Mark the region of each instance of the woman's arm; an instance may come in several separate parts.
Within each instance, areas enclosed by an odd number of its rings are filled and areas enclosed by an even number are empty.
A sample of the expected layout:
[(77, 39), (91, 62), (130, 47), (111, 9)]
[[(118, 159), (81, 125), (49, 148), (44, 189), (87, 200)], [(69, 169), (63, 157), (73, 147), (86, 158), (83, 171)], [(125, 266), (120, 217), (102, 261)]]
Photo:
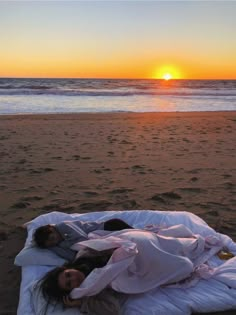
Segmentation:
[(81, 304), (80, 309), (81, 313), (91, 313), (95, 315), (121, 315), (121, 310), (119, 298), (119, 294), (116, 292), (110, 289), (106, 289), (101, 292), (95, 296), (86, 297), (81, 299)]
[(72, 307), (80, 307), (82, 303), (82, 300), (80, 299), (72, 299), (68, 296), (64, 296), (63, 298), (63, 302), (65, 306)]

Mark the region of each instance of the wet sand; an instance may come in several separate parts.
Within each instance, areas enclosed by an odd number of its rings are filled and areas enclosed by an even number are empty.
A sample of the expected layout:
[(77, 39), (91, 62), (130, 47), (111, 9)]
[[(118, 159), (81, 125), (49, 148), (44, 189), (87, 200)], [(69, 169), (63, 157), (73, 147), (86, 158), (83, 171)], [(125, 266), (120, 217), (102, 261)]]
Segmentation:
[[(203, 218), (207, 223), (221, 232), (229, 235), (236, 241), (236, 148), (235, 144), (236, 134), (236, 112), (201, 112), (197, 113), (143, 113), (42, 115), (0, 116), (0, 198), (1, 202), (0, 217), (0, 257), (1, 271), (0, 294), (0, 315), (16, 314), (20, 280), (20, 268), (13, 265), (14, 257), (23, 246), (25, 239), (25, 231), (20, 227), (23, 223), (41, 214), (56, 210), (71, 213), (83, 213), (92, 211), (133, 209), (176, 210), (193, 212)], [(233, 312), (217, 313), (218, 314), (235, 314)]]

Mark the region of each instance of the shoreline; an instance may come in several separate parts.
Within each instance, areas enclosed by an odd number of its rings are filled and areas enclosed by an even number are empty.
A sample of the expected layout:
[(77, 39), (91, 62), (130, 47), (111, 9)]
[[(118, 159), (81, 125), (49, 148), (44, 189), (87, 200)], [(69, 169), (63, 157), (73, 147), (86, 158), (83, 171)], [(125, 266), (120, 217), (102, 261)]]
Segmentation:
[[(22, 224), (42, 214), (54, 211), (59, 211), (71, 213), (77, 212), (81, 213), (106, 210), (145, 209), (193, 212), (202, 218), (212, 227), (236, 240), (236, 196), (236, 150), (235, 146), (236, 132), (236, 111), (220, 111), (216, 112), (192, 112), (100, 113), (0, 115), (0, 142), (1, 146), (0, 167), (1, 208), (0, 213), (0, 257), (2, 269), (2, 280), (0, 286), (0, 315), (16, 315), (20, 281), (20, 268), (13, 265), (16, 254), (22, 249), (26, 236)], [(222, 312), (217, 314), (228, 315), (232, 312)]]
[(235, 113), (236, 111), (236, 110), (213, 110), (211, 111), (207, 110), (205, 111), (163, 111), (157, 112), (159, 111), (151, 112), (153, 111), (147, 112), (142, 112), (122, 111), (118, 111), (98, 112), (61, 112), (53, 113), (55, 112), (43, 113), (17, 113), (9, 114), (11, 113), (4, 114), (0, 114), (0, 120), (2, 116), (3, 117), (10, 117), (27, 116), (25, 117), (32, 116), (41, 116), (66, 115), (64, 116), (71, 115), (75, 116), (78, 115), (105, 115), (134, 114), (143, 115), (148, 114), (146, 115), (154, 114), (152, 115), (159, 114), (183, 114), (200, 113), (204, 113), (208, 114), (215, 113)]

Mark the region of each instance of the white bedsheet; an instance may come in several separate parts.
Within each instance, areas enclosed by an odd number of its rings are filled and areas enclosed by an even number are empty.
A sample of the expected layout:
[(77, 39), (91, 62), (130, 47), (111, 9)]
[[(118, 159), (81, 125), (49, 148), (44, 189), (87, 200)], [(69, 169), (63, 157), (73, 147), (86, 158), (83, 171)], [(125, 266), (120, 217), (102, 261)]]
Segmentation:
[[(148, 314), (152, 315), (187, 315), (193, 312), (207, 312), (225, 310), (236, 309), (236, 291), (219, 280), (210, 279), (208, 280), (202, 280), (194, 287), (186, 289), (168, 288), (163, 288), (155, 289), (145, 294), (136, 295), (130, 296), (122, 307), (123, 315), (144, 315)], [(228, 236), (217, 233), (212, 229), (200, 218), (190, 213), (184, 212), (155, 211), (147, 210), (137, 210), (135, 211), (112, 211), (96, 212), (84, 214), (67, 214), (58, 212), (54, 212), (40, 216), (27, 224), (28, 234), (26, 242), (26, 246), (31, 242), (33, 230), (39, 226), (51, 223), (58, 223), (64, 220), (75, 220), (79, 218), (84, 221), (99, 220), (106, 220), (114, 217), (121, 218), (131, 225), (137, 228), (142, 228), (149, 224), (157, 224), (162, 227), (167, 227), (178, 224), (185, 224), (193, 233), (205, 236), (214, 234), (220, 236), (226, 247), (236, 255), (236, 244)], [(44, 274), (55, 266), (30, 265), (22, 267), (22, 279), (20, 293), (20, 297), (17, 315), (39, 315), (43, 314), (44, 306), (42, 297), (38, 294), (34, 284), (36, 280), (41, 278)], [(47, 314), (55, 314), (76, 315), (80, 314), (78, 310), (74, 308), (64, 310), (59, 306), (49, 308)], [(223, 263), (216, 257), (211, 260), (212, 265), (216, 266)], [(15, 264), (19, 264), (16, 256)]]

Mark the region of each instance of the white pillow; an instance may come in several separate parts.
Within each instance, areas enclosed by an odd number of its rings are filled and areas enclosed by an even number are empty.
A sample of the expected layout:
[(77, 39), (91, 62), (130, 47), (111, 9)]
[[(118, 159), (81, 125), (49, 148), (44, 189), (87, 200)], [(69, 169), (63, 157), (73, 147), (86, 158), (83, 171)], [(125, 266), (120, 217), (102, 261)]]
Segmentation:
[(31, 245), (27, 245), (29, 246), (24, 247), (15, 258), (15, 262), (14, 263), (19, 266), (37, 265), (58, 266), (63, 265), (66, 261), (66, 260), (60, 257), (53, 252), (47, 249), (42, 249)]
[(49, 314), (56, 315), (81, 315), (79, 308), (73, 307), (69, 308), (62, 307), (64, 306), (60, 303), (56, 303), (52, 304), (52, 303), (48, 304), (44, 298), (42, 292), (40, 288), (40, 282), (36, 281), (37, 282), (33, 283), (30, 289), (31, 293), (31, 301), (33, 309), (34, 309), (35, 315), (46, 315), (44, 314), (51, 315)]
[(60, 222), (64, 220), (69, 220), (71, 217), (71, 215), (63, 213), (57, 212), (56, 211), (49, 214), (42, 215), (24, 224), (25, 227), (27, 228), (28, 234), (24, 248), (19, 252), (15, 259), (14, 264), (23, 267), (31, 265), (58, 266), (63, 264), (67, 261), (61, 257), (57, 255), (49, 249), (42, 249), (33, 245), (32, 239), (36, 228), (43, 225), (50, 224), (54, 223), (55, 224)]

